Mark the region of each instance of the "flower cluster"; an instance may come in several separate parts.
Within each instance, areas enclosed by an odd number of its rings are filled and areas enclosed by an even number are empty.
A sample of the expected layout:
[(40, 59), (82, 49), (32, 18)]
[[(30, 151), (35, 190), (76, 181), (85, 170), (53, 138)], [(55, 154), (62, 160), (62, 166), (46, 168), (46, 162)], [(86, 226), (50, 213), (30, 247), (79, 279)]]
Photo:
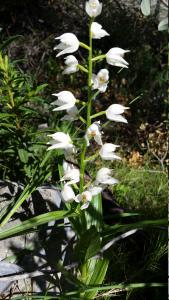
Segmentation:
[[(103, 143), (103, 133), (101, 129), (100, 121), (90, 122), (93, 118), (98, 117), (99, 113), (95, 115), (91, 116), (91, 109), (93, 97), (93, 90), (97, 90), (97, 94), (105, 92), (108, 86), (109, 80), (109, 73), (108, 69), (101, 69), (95, 74), (93, 73), (92, 66), (93, 61), (98, 61), (105, 58), (107, 63), (112, 66), (123, 68), (128, 68), (128, 62), (124, 59), (124, 55), (130, 50), (125, 50), (117, 47), (111, 48), (106, 54), (93, 58), (92, 57), (92, 42), (89, 46), (79, 41), (75, 34), (71, 33), (65, 33), (55, 39), (60, 41), (58, 45), (53, 48), (58, 51), (57, 57), (67, 54), (71, 54), (64, 58), (65, 67), (63, 74), (68, 75), (79, 71), (80, 70), (88, 74), (88, 92), (89, 98), (87, 102), (82, 102), (87, 109), (87, 119), (85, 120), (80, 117), (80, 112), (77, 105), (81, 102), (69, 91), (63, 91), (52, 94), (58, 99), (51, 104), (56, 107), (52, 111), (66, 111), (66, 113), (61, 120), (73, 121), (78, 119), (82, 121), (86, 126), (84, 135), (80, 161), (80, 168), (79, 166), (65, 160), (63, 163), (63, 176), (60, 180), (64, 184), (61, 193), (64, 202), (70, 202), (74, 201), (80, 204), (81, 210), (86, 209), (89, 205), (93, 197), (97, 195), (108, 185), (113, 185), (118, 183), (118, 180), (112, 177), (112, 170), (104, 167), (97, 171), (95, 180), (89, 179), (87, 185), (84, 181), (85, 173), (85, 161), (87, 149), (93, 139), (99, 148), (98, 153), (102, 160), (114, 161), (122, 159), (116, 153), (116, 149), (121, 146), (110, 143)], [(86, 2), (85, 7), (86, 12), (90, 18), (90, 40), (95, 39), (100, 39), (110, 35), (107, 31), (103, 29), (101, 24), (94, 22), (94, 19), (102, 13), (102, 4), (97, 0), (90, 0)], [(60, 132), (56, 132), (56, 133), (49, 135), (53, 139), (47, 143), (50, 145), (47, 150), (59, 149), (63, 149), (65, 157), (76, 154), (76, 149), (71, 138), (68, 133)], [(112, 104), (104, 111), (99, 114), (105, 115), (107, 119), (116, 122), (128, 123), (123, 113), (129, 108), (119, 104)], [(88, 69), (79, 64), (78, 60), (72, 53), (76, 52), (80, 47), (84, 47), (89, 53), (89, 64)], [(78, 189), (78, 193), (74, 192)]]

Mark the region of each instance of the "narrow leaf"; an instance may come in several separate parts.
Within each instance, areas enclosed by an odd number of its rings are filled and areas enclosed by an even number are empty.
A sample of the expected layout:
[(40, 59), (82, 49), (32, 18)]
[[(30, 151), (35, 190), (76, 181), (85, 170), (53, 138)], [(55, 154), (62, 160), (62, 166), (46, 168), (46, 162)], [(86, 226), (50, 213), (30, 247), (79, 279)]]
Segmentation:
[(51, 212), (43, 214), (40, 215), (32, 218), (26, 221), (25, 221), (18, 225), (9, 229), (8, 229), (1, 231), (0, 232), (0, 240), (1, 240), (17, 235), (23, 234), (27, 231), (34, 228), (52, 221), (54, 221), (62, 219), (66, 217), (71, 217), (76, 216), (76, 214), (71, 212), (65, 211), (53, 211), (55, 212)]

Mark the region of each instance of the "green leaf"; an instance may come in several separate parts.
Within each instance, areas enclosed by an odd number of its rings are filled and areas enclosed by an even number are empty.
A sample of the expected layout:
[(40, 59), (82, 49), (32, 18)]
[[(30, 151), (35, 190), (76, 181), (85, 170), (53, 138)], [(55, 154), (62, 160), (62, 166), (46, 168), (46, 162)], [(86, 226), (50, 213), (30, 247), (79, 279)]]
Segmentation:
[(168, 224), (168, 222), (167, 217), (166, 219), (152, 220), (148, 220), (140, 221), (135, 223), (122, 225), (123, 224), (118, 224), (111, 226), (105, 226), (105, 228), (102, 234), (102, 238), (107, 238), (109, 242), (110, 237), (111, 235), (111, 237), (118, 233), (122, 233), (133, 229), (152, 228), (158, 228), (158, 229), (162, 226), (167, 226)]
[(102, 227), (102, 198), (101, 194), (96, 195), (98, 196), (94, 196), (91, 202), (91, 204), (85, 213), (86, 218), (86, 222), (89, 229), (91, 226), (95, 226), (99, 232)]
[[(87, 283), (86, 281), (85, 284), (92, 286), (93, 285), (98, 285), (102, 284), (106, 275), (107, 270), (109, 265), (109, 260), (107, 258), (103, 258), (96, 261), (94, 269), (90, 278), (90, 281), (88, 277)], [(98, 291), (97, 287), (96, 289), (92, 289), (94, 290), (90, 292), (86, 292), (84, 295), (84, 299), (94, 299), (98, 292)]]
[(39, 85), (36, 89), (35, 93), (38, 94), (39, 92), (45, 90), (43, 89), (49, 85), (47, 84), (41, 84), (43, 85)]
[(28, 162), (29, 156), (29, 152), (24, 149), (18, 149), (18, 154), (21, 161), (22, 162), (26, 164)]
[(17, 200), (13, 205), (11, 209), (11, 205), (9, 205), (9, 210), (7, 207), (7, 213), (5, 216), (1, 211), (0, 214), (0, 220), (1, 222), (0, 227), (3, 227), (9, 220), (13, 215), (26, 199), (28, 199), (35, 189), (41, 184), (45, 182), (45, 181), (51, 174), (46, 168), (46, 164), (50, 156), (52, 155), (51, 152), (51, 151), (46, 153), (43, 160), (38, 168), (38, 173), (37, 171), (37, 167), (34, 171), (34, 175), (33, 173), (32, 179), (27, 185), (20, 196)]
[(55, 212), (51, 212), (43, 214), (40, 215), (32, 218), (26, 221), (25, 221), (18, 225), (6, 230), (0, 231), (0, 240), (1, 240), (17, 235), (23, 234), (29, 230), (32, 229), (34, 229), (41, 225), (45, 224), (49, 222), (63, 219), (66, 217), (71, 217), (76, 216), (76, 214), (71, 212), (65, 211), (53, 211)]
[(15, 117), (15, 115), (14, 114), (4, 113), (0, 113), (0, 119), (7, 119), (8, 118)]
[(141, 5), (141, 10), (143, 14), (143, 15), (148, 16), (150, 15), (150, 0), (142, 0)]
[(84, 232), (81, 237), (76, 247), (76, 250), (75, 250), (77, 258), (79, 261), (79, 262), (83, 264), (84, 263), (90, 258), (94, 256), (97, 252), (99, 252), (101, 244), (100, 241), (100, 236), (95, 227), (93, 225), (92, 227)]

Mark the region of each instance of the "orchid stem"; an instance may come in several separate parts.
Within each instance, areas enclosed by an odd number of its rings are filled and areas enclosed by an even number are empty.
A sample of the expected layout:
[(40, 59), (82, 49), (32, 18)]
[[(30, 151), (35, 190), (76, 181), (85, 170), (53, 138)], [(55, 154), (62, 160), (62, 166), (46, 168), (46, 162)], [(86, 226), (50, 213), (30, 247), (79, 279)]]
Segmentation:
[(85, 124), (86, 124), (86, 120), (81, 116), (79, 116), (79, 120)]
[(80, 42), (80, 46), (83, 48), (88, 50), (89, 52), (91, 50), (89, 46), (84, 43)]
[(92, 62), (99, 61), (97, 60), (102, 60), (107, 56), (104, 54), (102, 55), (97, 56), (93, 58), (92, 57)]
[(78, 99), (76, 99), (76, 103), (80, 104), (81, 105), (85, 106), (87, 103)]
[[(88, 59), (88, 94), (87, 111), (87, 115), (86, 126), (86, 130), (91, 124), (91, 120), (90, 115), (91, 117), (92, 98), (92, 66), (93, 68), (92, 61), (92, 38), (91, 27), (93, 20), (93, 18), (90, 19), (89, 30), (89, 44), (90, 46), (88, 48), (89, 52)], [(84, 189), (84, 185), (85, 167), (85, 159), (87, 147), (87, 144), (85, 138), (84, 141), (82, 149), (80, 167), (80, 193), (82, 193)]]
[(95, 98), (99, 95), (100, 91), (98, 90), (92, 97), (93, 100), (95, 100)]
[(80, 70), (83, 72), (88, 73), (88, 70), (84, 67), (82, 65), (78, 64), (77, 66), (79, 69)]
[(107, 111), (102, 111), (100, 112), (95, 114), (90, 117), (90, 119), (96, 118), (100, 116), (105, 114), (106, 112)]

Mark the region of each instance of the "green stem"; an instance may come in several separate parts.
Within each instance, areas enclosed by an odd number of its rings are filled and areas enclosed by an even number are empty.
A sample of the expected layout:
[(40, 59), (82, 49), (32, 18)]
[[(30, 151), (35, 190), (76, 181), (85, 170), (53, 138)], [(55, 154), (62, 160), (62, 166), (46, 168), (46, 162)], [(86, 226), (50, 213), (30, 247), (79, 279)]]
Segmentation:
[(95, 114), (90, 117), (90, 119), (96, 118), (100, 116), (105, 114), (106, 112), (105, 111), (101, 111), (101, 112)]
[[(87, 111), (86, 130), (91, 124), (91, 120), (90, 115), (91, 115), (92, 97), (92, 40), (91, 25), (93, 21), (93, 18), (90, 19), (89, 30), (89, 47), (88, 66), (88, 94)], [(84, 141), (82, 148), (81, 156), (80, 175), (80, 193), (82, 193), (84, 189), (84, 185), (85, 167), (85, 159), (87, 147), (87, 144), (85, 138)]]
[(96, 57), (92, 58), (92, 62), (99, 61), (97, 60), (102, 60), (107, 56), (104, 54), (102, 55), (100, 55)]
[(83, 123), (86, 124), (86, 123), (85, 119), (81, 116), (79, 116), (79, 120)]
[(97, 158), (99, 154), (99, 151), (97, 151), (94, 155), (90, 156), (85, 159), (85, 162), (88, 162)]
[(83, 48), (88, 50), (89, 52), (91, 50), (89, 46), (84, 43), (80, 42), (80, 46)]
[(99, 90), (96, 92), (95, 93), (92, 97), (92, 100), (95, 100), (98, 95), (99, 95), (100, 91)]
[(77, 67), (80, 69), (78, 70), (81, 70), (83, 72), (88, 73), (88, 70), (84, 67), (81, 65), (79, 63)]

